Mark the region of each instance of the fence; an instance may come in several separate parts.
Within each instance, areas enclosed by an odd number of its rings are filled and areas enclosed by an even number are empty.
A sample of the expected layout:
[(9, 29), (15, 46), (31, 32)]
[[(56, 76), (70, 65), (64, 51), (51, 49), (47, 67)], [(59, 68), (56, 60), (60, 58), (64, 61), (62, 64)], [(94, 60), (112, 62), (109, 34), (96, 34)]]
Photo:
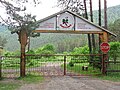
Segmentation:
[[(84, 55), (26, 55), (26, 74), (31, 74), (47, 76), (58, 76), (67, 75), (71, 76), (82, 75), (94, 75), (101, 74), (101, 61), (100, 57), (103, 56), (100, 54), (86, 55), (82, 54)], [(3, 77), (13, 78), (14, 77), (19, 77), (20, 75), (20, 56), (10, 56), (6, 57), (4, 55), (1, 60), (2, 76)], [(92, 60), (90, 59), (92, 56)]]
[(110, 71), (110, 73), (114, 72), (115, 74), (115, 72), (120, 73), (120, 53), (119, 51), (117, 56), (115, 56), (109, 55), (109, 59), (110, 60), (106, 61), (107, 65), (107, 73), (109, 73)]
[(1, 73), (1, 77), (9, 77), (7, 78), (19, 77), (20, 71), (20, 57), (18, 56), (2, 56), (0, 61)]
[[(100, 54), (88, 55), (90, 54), (86, 55), (82, 54), (84, 55), (26, 55), (26, 73), (28, 74), (32, 73), (33, 74), (37, 74), (47, 76), (55, 76), (68, 75), (72, 76), (79, 75), (92, 75), (101, 74), (101, 61), (99, 57), (101, 56)], [(92, 55), (94, 57), (91, 62), (90, 59), (89, 59)]]

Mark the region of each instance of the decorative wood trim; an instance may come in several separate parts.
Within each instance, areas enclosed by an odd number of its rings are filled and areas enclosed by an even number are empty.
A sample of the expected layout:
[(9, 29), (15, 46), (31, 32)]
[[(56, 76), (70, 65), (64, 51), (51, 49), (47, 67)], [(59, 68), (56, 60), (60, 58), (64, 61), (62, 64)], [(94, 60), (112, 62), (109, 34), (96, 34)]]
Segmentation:
[(103, 33), (103, 42), (108, 42), (108, 33), (104, 32)]
[(41, 33), (65, 33), (78, 34), (103, 34), (103, 32), (101, 31), (79, 31), (75, 30), (77, 31), (73, 31), (61, 30), (36, 30), (32, 32)]

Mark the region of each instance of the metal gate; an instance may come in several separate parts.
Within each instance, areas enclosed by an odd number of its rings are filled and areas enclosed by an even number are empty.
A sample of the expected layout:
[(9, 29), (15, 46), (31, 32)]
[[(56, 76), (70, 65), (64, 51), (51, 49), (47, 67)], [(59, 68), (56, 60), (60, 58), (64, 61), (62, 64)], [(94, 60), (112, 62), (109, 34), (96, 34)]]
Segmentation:
[[(101, 61), (100, 59), (101, 55), (99, 54), (89, 55), (89, 54), (87, 55), (26, 55), (26, 73), (29, 74), (37, 74), (47, 76), (58, 76), (67, 75), (71, 76), (82, 75), (94, 75), (101, 74)], [(92, 58), (91, 62), (90, 59), (90, 58)]]
[[(90, 75), (94, 75), (101, 74), (101, 58), (100, 60), (101, 55), (100, 54), (86, 55), (83, 54), (79, 55), (26, 55), (26, 74), (30, 74), (46, 76), (60, 76), (67, 75), (71, 76)], [(16, 77), (20, 77), (20, 56), (3, 56), (0, 62), (1, 69), (2, 74), (1, 72), (2, 77), (12, 78)]]
[(37, 74), (45, 76), (53, 76), (64, 75), (64, 68), (62, 67), (64, 64), (64, 57), (60, 55), (26, 55), (26, 74)]
[(114, 59), (113, 56), (110, 55), (108, 60), (106, 61), (107, 69), (106, 71), (108, 75), (108, 73), (113, 74), (119, 74), (120, 76), (120, 52), (118, 52), (118, 55), (114, 56)]
[(2, 77), (10, 78), (19, 77), (20, 75), (20, 57), (18, 56), (2, 56), (0, 62), (1, 76)]

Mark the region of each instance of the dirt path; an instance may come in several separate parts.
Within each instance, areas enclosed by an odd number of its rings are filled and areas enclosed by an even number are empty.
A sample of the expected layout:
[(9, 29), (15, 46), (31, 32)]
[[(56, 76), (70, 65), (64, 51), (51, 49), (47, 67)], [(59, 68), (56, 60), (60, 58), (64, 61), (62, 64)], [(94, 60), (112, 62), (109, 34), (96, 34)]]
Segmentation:
[(90, 77), (74, 77), (65, 76), (61, 77), (53, 77), (46, 80), (48, 81), (45, 81), (45, 82), (41, 84), (42, 83), (38, 84), (40, 83), (36, 84), (30, 84), (22, 86), (19, 90), (120, 90), (120, 82), (115, 83), (115, 82), (108, 81), (95, 79)]

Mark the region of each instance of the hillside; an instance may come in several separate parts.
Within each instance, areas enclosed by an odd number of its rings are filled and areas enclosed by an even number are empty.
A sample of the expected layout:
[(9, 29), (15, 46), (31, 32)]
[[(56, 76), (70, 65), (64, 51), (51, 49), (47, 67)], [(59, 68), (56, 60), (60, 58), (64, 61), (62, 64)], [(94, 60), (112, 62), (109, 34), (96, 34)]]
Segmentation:
[[(120, 5), (116, 5), (118, 6), (109, 7), (107, 10), (107, 14), (108, 24), (113, 22), (117, 19), (120, 18)], [(98, 11), (96, 9), (93, 13), (94, 21), (96, 23), (98, 23)], [(103, 8), (101, 12), (103, 13), (101, 14), (102, 20), (102, 24), (104, 24), (104, 11)]]
[[(44, 45), (45, 44), (50, 43), (56, 45), (56, 43), (60, 42), (64, 40), (77, 39), (81, 38), (80, 39), (80, 41), (84, 41), (82, 39), (86, 38), (83, 36), (81, 37), (80, 35), (76, 35), (60, 34), (53, 34), (47, 33), (49, 34), (41, 34), (40, 37), (36, 38), (31, 38), (31, 48), (37, 48)], [(16, 34), (11, 34), (10, 31), (7, 30), (6, 27), (0, 25), (0, 34), (1, 36), (6, 38), (8, 42), (6, 45), (5, 49), (9, 51), (12, 51), (19, 50), (19, 45), (18, 38)], [(120, 17), (120, 5), (116, 6), (108, 8), (107, 14), (108, 16), (108, 23), (113, 22), (117, 19), (120, 18), (119, 15)], [(94, 22), (97, 23), (99, 22), (97, 22), (98, 20), (98, 11), (95, 11), (93, 12), (94, 16)], [(102, 23), (103, 21), (103, 9), (102, 11)]]

